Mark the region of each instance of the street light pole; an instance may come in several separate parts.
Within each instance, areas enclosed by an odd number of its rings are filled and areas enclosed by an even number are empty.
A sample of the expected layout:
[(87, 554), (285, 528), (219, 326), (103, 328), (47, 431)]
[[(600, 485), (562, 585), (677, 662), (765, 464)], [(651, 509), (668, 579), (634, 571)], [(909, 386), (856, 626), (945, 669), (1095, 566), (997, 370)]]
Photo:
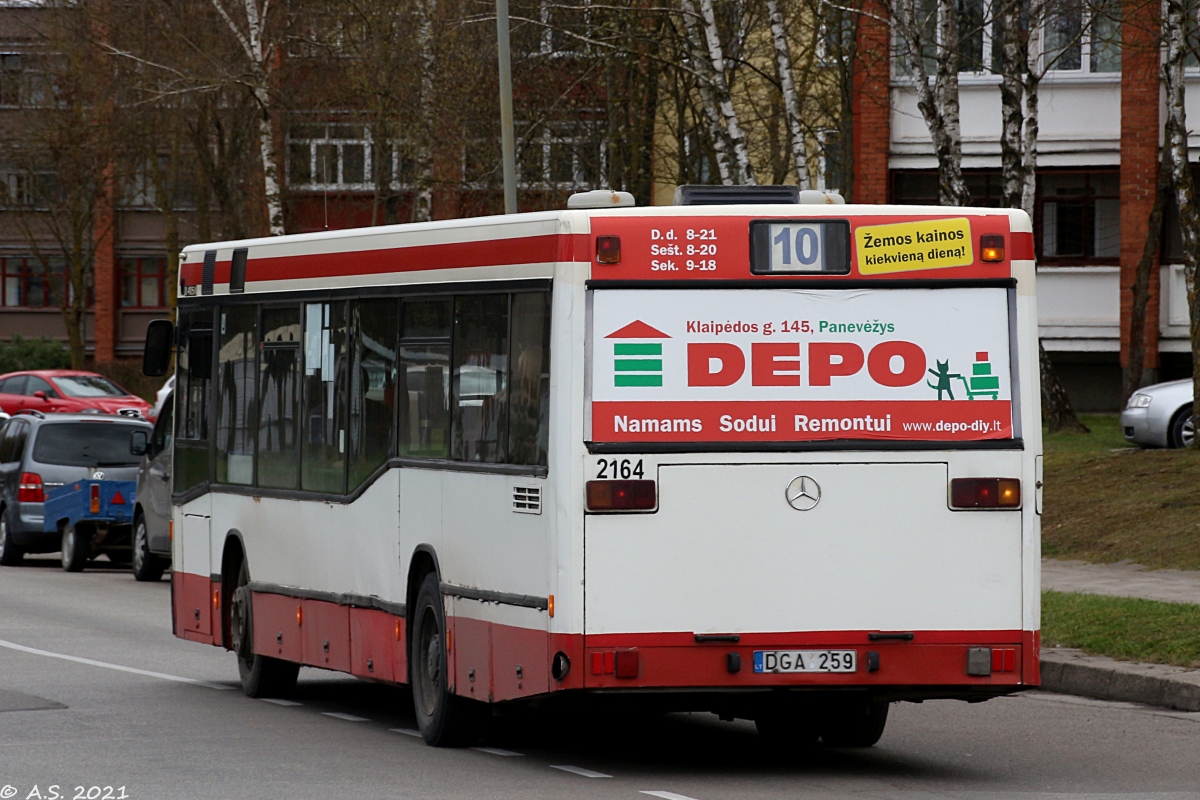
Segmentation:
[(499, 71), (500, 109), (502, 135), (502, 162), (504, 186), (504, 206), (506, 214), (517, 213), (515, 163), (515, 148), (513, 115), (509, 15), (508, 0), (496, 0)]

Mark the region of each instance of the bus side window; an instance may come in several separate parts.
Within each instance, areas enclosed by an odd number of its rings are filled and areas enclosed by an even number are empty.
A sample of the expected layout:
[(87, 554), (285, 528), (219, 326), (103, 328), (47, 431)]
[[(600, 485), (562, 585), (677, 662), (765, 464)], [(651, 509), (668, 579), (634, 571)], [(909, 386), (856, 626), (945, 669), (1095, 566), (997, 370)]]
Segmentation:
[(458, 296), (455, 300), (452, 388), (453, 432), (452, 458), (463, 461), (489, 463), (507, 463), (508, 409), (509, 294), (499, 294)]
[(395, 439), (394, 432), (397, 368), (396, 344), (398, 339), (397, 299), (392, 299), (355, 300), (351, 303), (352, 341), (349, 363), (349, 396), (348, 433), (350, 453), (349, 489), (354, 490), (391, 456), (391, 444)]
[(510, 412), (509, 431), (510, 452), (509, 464), (546, 466), (548, 445), (549, 357), (550, 296), (548, 292), (514, 293), (512, 301), (512, 374), (509, 401)]
[(345, 493), (346, 466), (347, 400), (348, 383), (346, 302), (309, 303), (304, 305), (304, 363), (302, 433), (301, 488), (305, 490), (338, 494)]
[(257, 308), (253, 306), (233, 306), (220, 309), (220, 348), (218, 352), (217, 454), (216, 479), (219, 483), (250, 485), (254, 479), (254, 411), (257, 379)]
[(400, 456), (445, 459), (449, 456), (450, 427), (449, 419), (451, 304), (448, 298), (405, 300), (402, 309), (403, 328), (399, 356), (399, 368), (396, 391), (397, 418), (399, 450)]
[(177, 493), (209, 481), (209, 420), (212, 347), (212, 309), (205, 308), (179, 312), (179, 326), (180, 343), (177, 360), (177, 383), (175, 391), (175, 416), (176, 430), (174, 456), (173, 487)]
[(293, 489), (298, 487), (300, 457), (298, 443), (301, 326), (299, 306), (263, 308), (261, 329), (262, 337), (258, 379), (257, 485), (270, 488)]

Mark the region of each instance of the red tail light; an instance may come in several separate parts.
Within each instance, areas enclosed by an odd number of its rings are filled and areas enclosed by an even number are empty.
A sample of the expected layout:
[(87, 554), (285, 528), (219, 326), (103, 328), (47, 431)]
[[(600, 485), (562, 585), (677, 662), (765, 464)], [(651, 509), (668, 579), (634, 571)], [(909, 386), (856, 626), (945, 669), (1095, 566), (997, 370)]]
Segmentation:
[(587, 482), (587, 510), (592, 511), (653, 511), (657, 505), (656, 482), (652, 480), (595, 480)]
[(984, 478), (957, 478), (951, 480), (950, 507), (958, 509), (1018, 508), (1021, 504), (1020, 480), (1016, 479)]
[(90, 512), (97, 515), (100, 511), (100, 488), (98, 484), (90, 484)]
[(620, 263), (621, 251), (620, 237), (616, 236), (598, 236), (596, 239), (596, 259), (598, 264), (615, 264)]
[(42, 503), (45, 499), (44, 487), (42, 479), (39, 474), (26, 472), (21, 475), (18, 490), (18, 502)]

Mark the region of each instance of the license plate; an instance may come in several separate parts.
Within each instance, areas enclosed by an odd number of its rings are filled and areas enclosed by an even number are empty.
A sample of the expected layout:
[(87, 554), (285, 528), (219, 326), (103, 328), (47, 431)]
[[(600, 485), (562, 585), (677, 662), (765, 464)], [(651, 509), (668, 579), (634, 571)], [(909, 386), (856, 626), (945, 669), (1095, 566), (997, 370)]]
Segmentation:
[(753, 655), (753, 672), (758, 673), (789, 673), (814, 672), (852, 673), (856, 671), (856, 650), (804, 650), (802, 651), (755, 651)]

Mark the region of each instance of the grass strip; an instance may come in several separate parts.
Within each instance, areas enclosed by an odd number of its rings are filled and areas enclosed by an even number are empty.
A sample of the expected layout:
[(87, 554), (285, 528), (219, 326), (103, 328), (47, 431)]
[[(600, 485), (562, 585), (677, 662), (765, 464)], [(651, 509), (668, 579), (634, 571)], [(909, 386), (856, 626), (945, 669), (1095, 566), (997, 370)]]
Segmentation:
[(1086, 415), (1081, 420), (1093, 430), (1091, 434), (1059, 433), (1045, 436), (1044, 512), (1042, 519), (1042, 555), (1104, 564), (1126, 560), (1154, 568), (1200, 570), (1200, 493), (1200, 453), (1190, 450), (1142, 449), (1125, 445), (1116, 416)]
[(1200, 669), (1200, 605), (1161, 602), (1150, 600), (1047, 591), (1042, 593), (1042, 648), (1058, 646), (1077, 648), (1089, 654), (1105, 656), (1119, 660), (1166, 664)]

